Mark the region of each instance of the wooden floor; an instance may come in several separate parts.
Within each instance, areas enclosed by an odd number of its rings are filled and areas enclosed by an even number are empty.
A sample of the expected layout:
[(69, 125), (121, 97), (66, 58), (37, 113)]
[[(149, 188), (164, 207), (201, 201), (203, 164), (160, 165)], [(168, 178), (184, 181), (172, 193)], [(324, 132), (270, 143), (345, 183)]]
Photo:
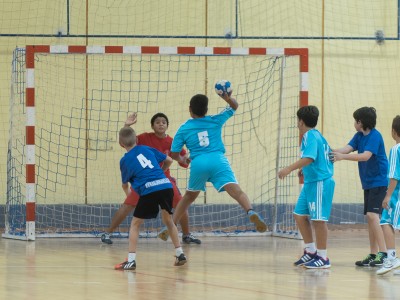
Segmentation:
[(243, 237), (239, 238), (203, 237), (203, 245), (183, 246), (189, 261), (184, 267), (173, 267), (174, 253), (171, 243), (155, 239), (140, 239), (136, 271), (115, 271), (112, 266), (124, 260), (127, 254), (127, 239), (116, 239), (113, 245), (104, 245), (97, 239), (39, 239), (33, 242), (0, 239), (0, 299), (8, 300), (25, 299), (33, 300), (58, 299), (136, 299), (140, 300), (177, 299), (215, 299), (219, 300), (276, 299), (400, 299), (400, 275), (387, 274), (379, 277), (375, 273), (376, 269), (355, 267), (353, 262), (368, 253), (368, 242), (366, 233), (362, 231), (345, 232), (336, 231), (331, 232), (328, 253), (333, 267), (329, 270), (306, 270), (292, 265), (293, 261), (302, 253), (302, 241), (269, 237)]

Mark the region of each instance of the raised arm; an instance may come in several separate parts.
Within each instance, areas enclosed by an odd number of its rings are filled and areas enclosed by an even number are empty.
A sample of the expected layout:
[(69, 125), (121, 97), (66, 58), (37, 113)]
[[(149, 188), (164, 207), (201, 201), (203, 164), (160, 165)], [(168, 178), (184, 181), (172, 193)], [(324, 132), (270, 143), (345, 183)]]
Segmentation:
[(237, 110), (238, 106), (238, 102), (227, 93), (225, 93), (221, 95), (218, 95), (225, 100), (232, 109)]
[(137, 121), (137, 113), (135, 112), (131, 114), (130, 114), (125, 122), (125, 126), (128, 127), (136, 123)]

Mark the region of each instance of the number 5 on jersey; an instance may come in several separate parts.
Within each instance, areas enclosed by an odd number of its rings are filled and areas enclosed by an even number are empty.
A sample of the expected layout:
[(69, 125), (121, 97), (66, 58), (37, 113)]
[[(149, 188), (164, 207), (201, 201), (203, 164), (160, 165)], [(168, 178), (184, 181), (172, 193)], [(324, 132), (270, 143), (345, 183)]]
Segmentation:
[(203, 132), (199, 132), (198, 135), (199, 141), (199, 145), (202, 147), (207, 147), (209, 144), (208, 132), (206, 131), (201, 131)]

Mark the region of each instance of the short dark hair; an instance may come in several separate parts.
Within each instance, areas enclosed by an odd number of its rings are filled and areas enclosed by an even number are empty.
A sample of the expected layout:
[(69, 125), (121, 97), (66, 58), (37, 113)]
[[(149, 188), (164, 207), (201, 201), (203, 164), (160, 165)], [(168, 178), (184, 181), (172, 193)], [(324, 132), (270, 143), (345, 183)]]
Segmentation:
[(121, 128), (119, 132), (119, 143), (123, 145), (123, 146), (130, 147), (134, 146), (136, 143), (136, 134), (134, 130), (130, 127), (126, 126), (122, 128)]
[(192, 113), (200, 117), (201, 117), (205, 116), (208, 110), (208, 98), (206, 95), (200, 94), (196, 94), (198, 95), (193, 96), (190, 101), (190, 106)]
[(169, 121), (167, 116), (163, 113), (158, 113), (154, 115), (151, 119), (151, 125), (153, 126), (156, 119), (160, 117), (165, 118), (166, 122), (167, 122), (167, 126), (169, 126)]
[(397, 115), (393, 120), (392, 124), (392, 128), (400, 138), (400, 115)]
[(374, 127), (375, 129), (377, 116), (376, 111), (374, 107), (362, 107), (358, 109), (353, 113), (353, 117), (357, 122), (361, 122), (364, 130), (369, 129), (373, 129)]
[(317, 107), (316, 106), (308, 105), (309, 106), (304, 106), (298, 109), (297, 114), (298, 119), (303, 121), (307, 127), (309, 127), (314, 128), (317, 124), (318, 123), (319, 111)]

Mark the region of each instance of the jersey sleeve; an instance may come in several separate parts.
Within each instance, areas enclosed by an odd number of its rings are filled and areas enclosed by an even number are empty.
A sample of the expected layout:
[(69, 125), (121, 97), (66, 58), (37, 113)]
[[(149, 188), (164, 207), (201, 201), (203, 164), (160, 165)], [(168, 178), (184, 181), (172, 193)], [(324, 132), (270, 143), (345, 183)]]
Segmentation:
[(174, 137), (172, 143), (171, 148), (171, 152), (179, 152), (181, 151), (183, 147), (185, 142), (184, 141), (183, 132), (182, 127), (180, 127)]
[(222, 125), (230, 118), (235, 114), (235, 110), (234, 109), (230, 107), (227, 107), (218, 114), (211, 117), (218, 122), (218, 123)]
[(121, 179), (123, 184), (128, 183), (130, 178), (130, 175), (126, 166), (124, 158), (125, 157), (121, 158), (120, 163)]
[(160, 163), (166, 160), (167, 156), (167, 155), (161, 152), (156, 149), (149, 147), (148, 148), (149, 150), (153, 152), (158, 163)]
[(358, 150), (359, 136), (357, 132), (349, 142), (348, 145), (350, 145), (353, 149), (354, 151)]
[(391, 179), (400, 180), (400, 148), (397, 144), (396, 146), (392, 147), (390, 151), (389, 158), (389, 165), (388, 178)]

